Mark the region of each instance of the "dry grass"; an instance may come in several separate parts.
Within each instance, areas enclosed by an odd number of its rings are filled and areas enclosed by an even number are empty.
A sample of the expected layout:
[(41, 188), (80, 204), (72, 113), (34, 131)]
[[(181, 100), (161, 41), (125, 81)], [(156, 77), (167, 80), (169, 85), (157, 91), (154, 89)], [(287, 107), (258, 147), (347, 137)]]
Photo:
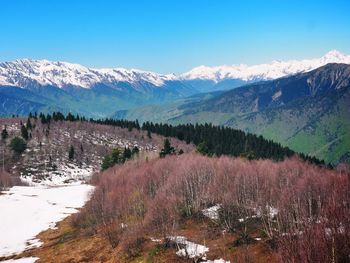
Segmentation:
[[(45, 231), (37, 236), (45, 243), (39, 248), (27, 251), (16, 257), (32, 256), (39, 257), (38, 263), (47, 263), (51, 262), (68, 263), (88, 262), (113, 263), (117, 262), (124, 263), (149, 263), (153, 262), (158, 263), (192, 262), (192, 260), (177, 257), (174, 248), (166, 248), (161, 244), (153, 242), (149, 239), (146, 241), (139, 256), (135, 258), (127, 258), (119, 248), (113, 249), (107, 241), (98, 233), (92, 234), (85, 230), (74, 228), (72, 222), (73, 215), (58, 223), (57, 229), (52, 229)], [(178, 234), (186, 236), (190, 240), (205, 245), (209, 248), (208, 258), (213, 259), (223, 258), (232, 262), (266, 262), (273, 263), (277, 261), (269, 247), (262, 241), (246, 246), (233, 247), (234, 240), (237, 239), (237, 235), (229, 233), (222, 234), (220, 228), (216, 228), (210, 220), (202, 218), (200, 219), (190, 219), (184, 222)], [(258, 229), (252, 229), (249, 233), (253, 236), (257, 233)]]

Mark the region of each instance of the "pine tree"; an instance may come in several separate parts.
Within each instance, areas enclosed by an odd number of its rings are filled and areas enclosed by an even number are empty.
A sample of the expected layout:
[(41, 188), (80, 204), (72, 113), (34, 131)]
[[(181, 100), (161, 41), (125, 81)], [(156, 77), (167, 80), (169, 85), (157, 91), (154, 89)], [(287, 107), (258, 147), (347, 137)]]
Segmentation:
[(42, 124), (46, 124), (47, 122), (46, 118), (44, 114), (40, 113), (40, 115), (39, 116)]
[(170, 155), (175, 153), (175, 150), (171, 145), (170, 141), (167, 137), (164, 141), (164, 145), (163, 148), (160, 153), (160, 157), (162, 158), (166, 156), (166, 155)]
[(106, 156), (105, 156), (102, 162), (101, 167), (102, 171), (107, 169), (113, 165), (111, 157), (108, 155)]
[(132, 155), (140, 153), (139, 152), (139, 148), (136, 146), (134, 146), (132, 150)]
[(152, 138), (150, 130), (147, 130), (147, 136), (150, 140)]
[(30, 118), (27, 119), (26, 128), (30, 130), (32, 129), (32, 125), (30, 119)]
[(15, 154), (19, 155), (24, 152), (27, 146), (25, 141), (22, 138), (16, 137), (12, 139), (10, 143), (10, 147), (15, 153)]
[(120, 150), (117, 148), (116, 148), (112, 150), (111, 158), (112, 164), (116, 164), (122, 162), (122, 159)]
[(202, 142), (199, 144), (198, 145), (196, 149), (197, 151), (198, 152), (204, 155), (209, 155), (210, 152), (208, 146), (206, 142)]
[(9, 136), (7, 130), (7, 128), (6, 125), (2, 131), (1, 136), (3, 140), (6, 140), (8, 137)]
[(75, 151), (73, 145), (70, 145), (69, 152), (68, 151), (68, 156), (69, 160), (73, 160), (74, 159)]
[(130, 149), (125, 147), (123, 154), (124, 161), (125, 160), (127, 160), (131, 158), (132, 157), (132, 153)]
[(27, 128), (22, 124), (21, 129), (21, 136), (26, 140), (28, 140), (29, 136)]

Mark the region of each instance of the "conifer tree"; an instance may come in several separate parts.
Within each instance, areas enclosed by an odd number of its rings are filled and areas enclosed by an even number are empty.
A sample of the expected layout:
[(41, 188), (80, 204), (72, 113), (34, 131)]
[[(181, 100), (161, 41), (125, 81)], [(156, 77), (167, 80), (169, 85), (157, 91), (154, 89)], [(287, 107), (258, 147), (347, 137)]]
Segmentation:
[(150, 140), (152, 138), (150, 130), (147, 130), (147, 136)]
[(123, 159), (126, 160), (130, 159), (132, 157), (132, 153), (130, 149), (126, 147), (125, 148), (123, 154)]
[(74, 159), (75, 151), (73, 145), (70, 145), (69, 152), (68, 151), (68, 156), (69, 160), (73, 160)]
[(107, 155), (108, 156), (105, 156), (102, 162), (101, 167), (102, 171), (103, 171), (107, 169), (113, 165), (112, 161), (111, 156)]
[(116, 148), (112, 150), (111, 158), (112, 164), (115, 164), (120, 163), (122, 158), (121, 157), (121, 153), (119, 149), (117, 148)]
[(22, 124), (21, 129), (21, 135), (23, 139), (28, 140), (29, 136), (28, 131), (25, 125)]
[(1, 136), (3, 140), (6, 140), (8, 137), (9, 136), (7, 131), (7, 127), (5, 126), (1, 133)]
[(170, 141), (167, 137), (164, 141), (164, 145), (163, 148), (160, 153), (160, 157), (162, 158), (166, 156), (166, 155), (170, 155), (175, 153), (175, 150), (171, 145)]
[(14, 152), (15, 154), (19, 155), (24, 152), (27, 146), (25, 141), (22, 138), (16, 137), (12, 139), (10, 143), (10, 147)]
[(30, 119), (30, 118), (27, 119), (26, 128), (30, 130), (32, 129), (32, 125)]
[(139, 152), (139, 148), (136, 146), (134, 146), (132, 150), (132, 155), (140, 153)]

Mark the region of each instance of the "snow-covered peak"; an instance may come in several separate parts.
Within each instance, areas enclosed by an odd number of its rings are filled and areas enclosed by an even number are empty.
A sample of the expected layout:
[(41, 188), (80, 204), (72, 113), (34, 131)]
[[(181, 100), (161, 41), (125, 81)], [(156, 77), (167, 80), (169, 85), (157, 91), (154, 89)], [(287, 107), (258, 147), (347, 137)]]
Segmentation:
[(54, 62), (46, 60), (38, 60), (23, 59), (10, 62), (4, 62), (0, 63), (0, 85), (4, 85), (26, 87), (30, 84), (49, 85), (53, 85), (61, 88), (63, 87), (72, 86), (84, 88), (88, 88), (98, 83), (111, 84), (122, 81), (133, 83), (140, 81), (148, 82), (156, 86), (162, 86), (164, 81), (176, 79), (173, 75), (163, 75), (152, 72), (145, 71), (134, 69), (129, 70), (122, 68), (96, 69), (88, 68), (81, 65), (65, 62)]
[(181, 75), (180, 78), (187, 80), (197, 79), (212, 80), (216, 82), (226, 79), (239, 79), (247, 81), (276, 79), (277, 78), (302, 72), (307, 72), (330, 63), (341, 63), (350, 64), (350, 56), (342, 53), (336, 50), (332, 50), (320, 58), (304, 60), (299, 60), (281, 61), (275, 60), (268, 64), (262, 64), (249, 66), (244, 64), (234, 65), (228, 65), (212, 67), (204, 66), (200, 66), (193, 69), (188, 72)]
[(348, 56), (342, 53), (337, 50), (332, 50), (330, 51), (323, 56), (324, 58), (331, 59), (343, 59), (347, 57)]
[(77, 64), (65, 62), (56, 62), (45, 60), (39, 60), (23, 59), (10, 62), (0, 62), (0, 85), (5, 85), (23, 87), (42, 85), (52, 85), (62, 88), (71, 86), (85, 88), (89, 88), (96, 84), (100, 84), (113, 85), (119, 82), (127, 82), (132, 84), (140, 82), (146, 82), (161, 88), (165, 81), (176, 80), (188, 80), (197, 79), (212, 80), (216, 82), (226, 79), (239, 79), (247, 81), (276, 79), (277, 78), (302, 72), (306, 72), (312, 70), (330, 63), (341, 63), (350, 64), (350, 56), (343, 54), (336, 50), (332, 50), (320, 58), (305, 60), (297, 60), (283, 61), (275, 60), (268, 64), (250, 65), (242, 64), (218, 66), (214, 67), (202, 66), (197, 67), (179, 76), (173, 74), (165, 75), (152, 72), (135, 69), (115, 68), (106, 68), (100, 69), (90, 68)]

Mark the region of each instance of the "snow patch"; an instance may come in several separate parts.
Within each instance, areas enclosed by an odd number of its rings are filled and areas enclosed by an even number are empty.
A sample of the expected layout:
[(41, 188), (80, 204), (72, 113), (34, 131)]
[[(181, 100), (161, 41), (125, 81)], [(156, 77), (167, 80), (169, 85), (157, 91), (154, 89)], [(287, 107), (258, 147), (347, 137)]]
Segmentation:
[(282, 92), (283, 91), (278, 91), (272, 96), (272, 100), (274, 101), (278, 99), (280, 96), (281, 98)]
[(13, 259), (2, 261), (0, 262), (4, 263), (32, 263), (36, 262), (39, 258), (35, 257), (27, 257), (18, 259)]
[(41, 241), (35, 238), (40, 232), (50, 228), (54, 228), (56, 223), (62, 220), (66, 217), (78, 211), (77, 209), (83, 206), (88, 199), (93, 187), (89, 185), (72, 185), (68, 186), (47, 188), (49, 187), (39, 186), (32, 187), (16, 186), (11, 188), (0, 196), (0, 208), (1, 214), (7, 216), (0, 216), (0, 256), (10, 256), (22, 252), (27, 249), (39, 246), (41, 245)]
[(178, 256), (192, 258), (201, 258), (206, 257), (206, 251), (207, 253), (210, 249), (204, 246), (187, 240), (185, 237), (181, 236), (171, 236), (167, 238), (173, 242), (177, 244), (180, 248), (179, 249), (176, 253)]
[(218, 259), (214, 260), (211, 260), (203, 261), (203, 263), (230, 263), (230, 261), (227, 261), (223, 259)]
[(93, 167), (87, 165), (79, 166), (74, 163), (59, 163), (56, 170), (52, 171), (44, 170), (42, 176), (39, 172), (39, 177), (36, 173), (38, 169), (31, 167), (26, 170), (26, 174), (21, 173), (21, 180), (31, 186), (41, 185), (50, 186), (59, 186), (76, 184), (80, 184), (86, 180), (86, 179), (90, 178), (93, 172)]
[(201, 262), (212, 263), (230, 263), (230, 261), (226, 261), (222, 259), (211, 260), (207, 260), (207, 256), (206, 254), (209, 250), (209, 248), (203, 245), (197, 244), (193, 242), (187, 240), (187, 238), (183, 236), (169, 236), (168, 239), (173, 242), (178, 246), (178, 250), (176, 254), (181, 257), (194, 258), (198, 259), (199, 258), (203, 260), (205, 260)]
[(202, 210), (203, 215), (213, 220), (218, 220), (219, 218), (219, 210), (221, 207), (221, 205), (219, 204), (216, 205)]

